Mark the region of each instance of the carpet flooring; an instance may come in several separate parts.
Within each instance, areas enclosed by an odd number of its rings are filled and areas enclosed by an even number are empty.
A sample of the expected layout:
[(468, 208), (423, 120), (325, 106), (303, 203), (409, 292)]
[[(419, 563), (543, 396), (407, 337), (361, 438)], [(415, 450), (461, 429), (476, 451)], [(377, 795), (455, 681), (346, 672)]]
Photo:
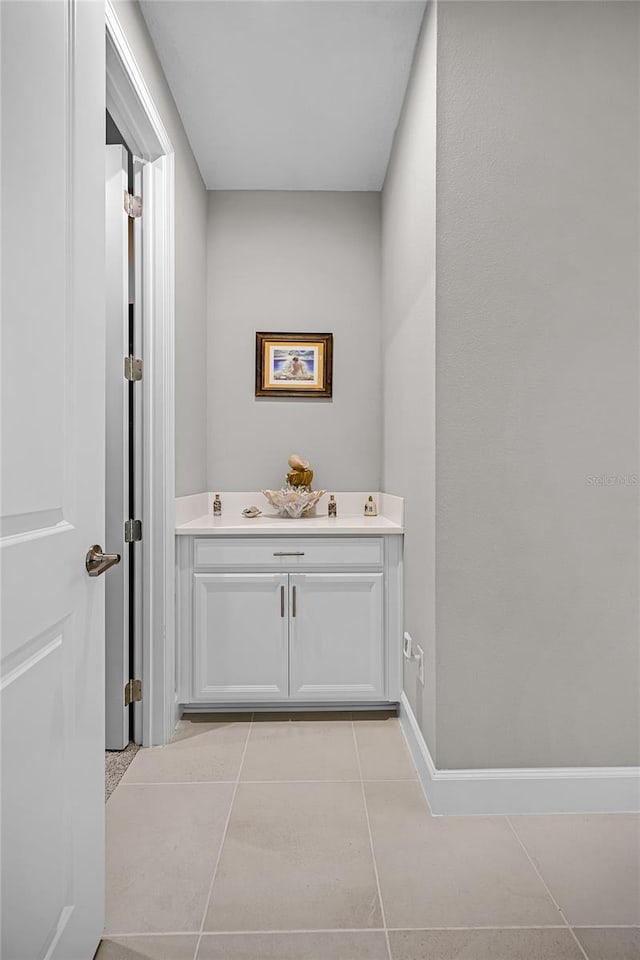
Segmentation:
[(105, 751), (105, 804), (122, 778), (125, 772), (139, 750), (139, 746), (133, 743), (130, 743), (125, 749), (120, 751)]

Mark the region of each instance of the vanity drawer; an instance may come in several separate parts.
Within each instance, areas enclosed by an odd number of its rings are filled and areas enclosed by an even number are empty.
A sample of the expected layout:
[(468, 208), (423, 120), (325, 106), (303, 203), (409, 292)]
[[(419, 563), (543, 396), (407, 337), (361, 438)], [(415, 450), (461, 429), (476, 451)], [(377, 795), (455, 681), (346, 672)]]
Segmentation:
[(194, 538), (194, 568), (199, 569), (256, 567), (287, 570), (323, 567), (347, 567), (360, 568), (382, 567), (384, 562), (384, 551), (383, 538), (365, 537), (350, 538), (346, 537), (295, 539), (276, 538), (270, 539), (243, 539), (236, 537), (227, 537), (206, 538)]

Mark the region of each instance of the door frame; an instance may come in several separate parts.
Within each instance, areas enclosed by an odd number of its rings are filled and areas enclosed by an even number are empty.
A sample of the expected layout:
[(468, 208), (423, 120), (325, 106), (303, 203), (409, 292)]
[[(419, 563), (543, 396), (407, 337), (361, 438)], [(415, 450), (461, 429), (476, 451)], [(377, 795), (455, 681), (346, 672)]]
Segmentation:
[(175, 261), (175, 151), (111, 1), (105, 0), (106, 49), (106, 107), (134, 155), (144, 161), (143, 174), (144, 204), (142, 239), (142, 355), (144, 372), (142, 383), (142, 503), (142, 637), (136, 639), (136, 660), (141, 666), (142, 698), (139, 717), (144, 747), (166, 743), (174, 730), (178, 717), (175, 689), (175, 369), (174, 357), (175, 297), (174, 285)]

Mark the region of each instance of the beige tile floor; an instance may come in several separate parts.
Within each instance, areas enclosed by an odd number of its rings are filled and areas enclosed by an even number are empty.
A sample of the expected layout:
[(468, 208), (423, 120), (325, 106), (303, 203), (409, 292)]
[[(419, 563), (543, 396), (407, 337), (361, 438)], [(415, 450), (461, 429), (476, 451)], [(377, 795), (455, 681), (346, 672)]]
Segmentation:
[(640, 960), (640, 817), (633, 815), (487, 817), (431, 817), (396, 717), (344, 713), (332, 715), (253, 715), (182, 720), (171, 745), (139, 751), (107, 805), (107, 920), (98, 960)]

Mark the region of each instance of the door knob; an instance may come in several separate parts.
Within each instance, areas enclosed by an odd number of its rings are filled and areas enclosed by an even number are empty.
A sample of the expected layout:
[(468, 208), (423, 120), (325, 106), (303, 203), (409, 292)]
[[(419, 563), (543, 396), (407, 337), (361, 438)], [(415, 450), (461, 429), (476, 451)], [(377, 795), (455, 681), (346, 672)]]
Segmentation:
[(96, 544), (91, 547), (86, 555), (85, 566), (90, 577), (96, 577), (120, 562), (121, 558), (119, 554), (107, 554), (103, 553), (101, 545)]

